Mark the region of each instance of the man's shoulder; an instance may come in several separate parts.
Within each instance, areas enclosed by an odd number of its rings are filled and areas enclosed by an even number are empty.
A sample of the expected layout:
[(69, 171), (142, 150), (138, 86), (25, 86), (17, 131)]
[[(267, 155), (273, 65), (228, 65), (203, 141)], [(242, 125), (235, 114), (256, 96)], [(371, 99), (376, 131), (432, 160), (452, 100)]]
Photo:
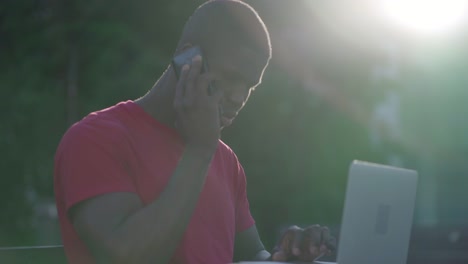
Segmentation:
[(126, 127), (124, 119), (122, 117), (122, 104), (120, 103), (113, 106), (98, 111), (92, 112), (79, 121), (73, 124), (65, 133), (61, 141), (61, 145), (71, 141), (74, 142), (79, 142), (85, 140), (89, 140), (102, 142), (111, 141), (118, 141), (124, 137), (126, 132)]
[(122, 129), (122, 122), (115, 113), (115, 111), (109, 110), (103, 110), (90, 113), (85, 117), (71, 126), (66, 133), (67, 134), (75, 135), (92, 134), (105, 134), (111, 131), (116, 132)]
[(224, 159), (228, 159), (235, 163), (235, 164), (239, 164), (240, 163), (236, 154), (232, 148), (224, 142), (221, 140), (219, 140), (218, 148), (218, 152)]
[(121, 102), (112, 106), (96, 111), (90, 113), (82, 119), (73, 125), (72, 127), (82, 128), (89, 127), (87, 128), (93, 127), (101, 129), (117, 129), (120, 127), (122, 127), (125, 119), (125, 115), (128, 111), (130, 103), (129, 101), (125, 102)]
[(236, 155), (230, 146), (225, 143), (224, 141), (220, 140), (219, 139), (218, 146), (218, 151), (219, 151), (224, 155)]

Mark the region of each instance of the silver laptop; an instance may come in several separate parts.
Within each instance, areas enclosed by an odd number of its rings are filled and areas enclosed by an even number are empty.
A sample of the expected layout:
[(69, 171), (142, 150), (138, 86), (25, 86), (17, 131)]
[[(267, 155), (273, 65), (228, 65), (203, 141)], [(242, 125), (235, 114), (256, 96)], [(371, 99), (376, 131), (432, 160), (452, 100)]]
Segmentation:
[[(406, 263), (416, 195), (418, 175), (416, 171), (360, 161), (354, 161), (350, 167), (346, 192), (345, 202), (338, 245), (337, 264), (402, 264)], [(245, 264), (276, 263), (280, 264), (283, 262), (239, 262)], [(315, 261), (316, 264), (331, 264), (336, 262)]]
[[(337, 264), (406, 264), (409, 242), (416, 196), (418, 175), (417, 171), (359, 161), (354, 161), (351, 165), (349, 171), (345, 202), (339, 239), (337, 257)], [(316, 261), (317, 264), (329, 264), (333, 262)]]

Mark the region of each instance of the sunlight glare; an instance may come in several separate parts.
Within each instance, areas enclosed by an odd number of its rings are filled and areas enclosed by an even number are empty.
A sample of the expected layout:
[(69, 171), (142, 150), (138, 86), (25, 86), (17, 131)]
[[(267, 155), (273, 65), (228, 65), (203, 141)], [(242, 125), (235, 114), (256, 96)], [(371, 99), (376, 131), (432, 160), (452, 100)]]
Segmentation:
[(467, 7), (467, 0), (387, 0), (383, 0), (383, 5), (384, 11), (389, 18), (398, 23), (406, 27), (425, 33), (429, 33), (446, 31), (455, 28), (459, 24), (460, 24), (465, 16)]

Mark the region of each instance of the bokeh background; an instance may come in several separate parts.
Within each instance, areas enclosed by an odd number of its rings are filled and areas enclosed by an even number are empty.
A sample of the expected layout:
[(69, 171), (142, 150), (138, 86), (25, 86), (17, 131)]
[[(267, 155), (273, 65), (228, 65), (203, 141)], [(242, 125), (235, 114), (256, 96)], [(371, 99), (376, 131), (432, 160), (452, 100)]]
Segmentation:
[[(269, 249), (273, 246), (281, 229), (291, 224), (304, 225), (318, 223), (338, 229), (344, 202), (347, 172), (350, 162), (357, 159), (417, 169), (420, 175), (410, 254), (417, 264), (417, 256), (427, 254), (425, 261), (441, 259), (445, 263), (468, 263), (468, 107), (468, 22), (463, 18), (451, 30), (423, 31), (393, 22), (380, 1), (247, 0), (264, 19), (272, 37), (273, 57), (262, 84), (253, 94), (249, 102), (234, 124), (223, 132), (223, 138), (236, 152), (246, 171), (251, 210), (265, 244)], [(184, 22), (202, 0), (113, 1), (1, 0), (0, 5), (0, 201), (0, 247), (61, 244), (53, 193), (53, 159), (56, 147), (67, 128), (90, 112), (104, 108), (123, 100), (139, 98), (150, 88), (169, 63)], [(414, 9), (419, 13), (427, 11), (428, 5), (424, 4)]]

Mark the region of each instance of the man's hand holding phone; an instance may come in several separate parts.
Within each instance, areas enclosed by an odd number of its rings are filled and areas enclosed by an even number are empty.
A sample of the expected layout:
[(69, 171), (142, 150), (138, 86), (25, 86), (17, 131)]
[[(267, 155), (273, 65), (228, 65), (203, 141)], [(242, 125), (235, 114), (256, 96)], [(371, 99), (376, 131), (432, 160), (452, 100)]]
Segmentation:
[(215, 90), (210, 96), (207, 89), (214, 78), (209, 72), (202, 72), (203, 64), (201, 55), (195, 55), (190, 62), (182, 66), (176, 87), (174, 102), (176, 114), (176, 127), (188, 146), (207, 151), (214, 152), (217, 146), (220, 135), (220, 119), (218, 107), (221, 99), (222, 93)]

